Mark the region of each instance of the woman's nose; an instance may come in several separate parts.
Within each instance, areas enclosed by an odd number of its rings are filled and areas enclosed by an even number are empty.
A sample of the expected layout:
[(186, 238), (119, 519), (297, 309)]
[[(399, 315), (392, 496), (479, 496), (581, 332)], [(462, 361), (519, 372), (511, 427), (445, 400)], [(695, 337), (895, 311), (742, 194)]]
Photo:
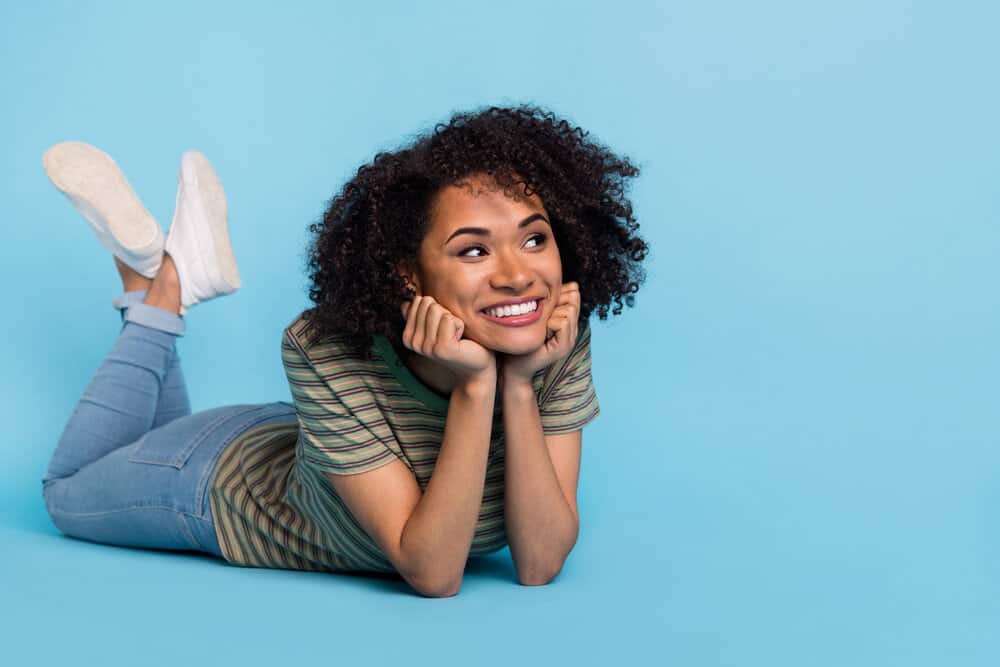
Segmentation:
[(504, 288), (520, 291), (531, 287), (533, 283), (528, 270), (524, 263), (514, 257), (500, 253), (496, 270), (491, 280), (492, 286), (497, 289)]

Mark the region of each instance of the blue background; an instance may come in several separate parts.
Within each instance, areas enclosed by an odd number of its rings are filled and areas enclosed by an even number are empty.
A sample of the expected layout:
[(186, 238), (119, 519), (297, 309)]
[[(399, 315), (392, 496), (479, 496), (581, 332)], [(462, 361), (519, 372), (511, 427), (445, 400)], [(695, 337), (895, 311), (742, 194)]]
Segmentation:
[[(396, 664), (993, 665), (1000, 659), (1000, 463), (998, 251), (1000, 247), (999, 12), (985, 2), (465, 2), (426, 3), (146, 3), (7, 3), (0, 12), (3, 149), (0, 210), (4, 233), (3, 421), (0, 544), (0, 632), (9, 664), (346, 664)], [(195, 410), (233, 403), (290, 400), (279, 357), (280, 330), (308, 305), (303, 267), (307, 226), (356, 167), (460, 109), (523, 102), (539, 103), (581, 126), (644, 169), (632, 192), (642, 234), (653, 249), (636, 307), (607, 322), (593, 321), (594, 376), (603, 413), (584, 434), (580, 540), (558, 579), (546, 587), (519, 587), (507, 551), (470, 565), (460, 596), (430, 601), (369, 578), (237, 568), (200, 556), (113, 548), (65, 538), (48, 522), (39, 482), (62, 427), (121, 326), (109, 302), (121, 289), (111, 258), (41, 170), (46, 147), (69, 138), (93, 143), (113, 155), (165, 230), (171, 221), (180, 153), (194, 147), (209, 156), (225, 183), (243, 289), (191, 311), (180, 350)]]

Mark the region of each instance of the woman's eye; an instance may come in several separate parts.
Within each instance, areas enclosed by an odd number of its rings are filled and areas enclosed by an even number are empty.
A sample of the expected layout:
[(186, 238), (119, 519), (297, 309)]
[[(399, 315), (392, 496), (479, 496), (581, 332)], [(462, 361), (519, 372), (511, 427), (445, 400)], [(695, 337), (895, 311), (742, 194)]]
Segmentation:
[[(481, 250), (485, 252), (485, 249), (481, 246), (472, 246), (459, 252), (457, 255), (467, 257), (480, 257), (483, 255), (469, 255), (465, 253), (475, 250)], [(537, 247), (546, 241), (546, 235), (539, 233), (531, 236), (528, 240), (529, 242), (536, 239), (539, 241), (532, 247)]]
[(473, 246), (475, 247), (470, 247), (459, 252), (459, 256), (473, 257), (477, 257), (481, 255), (467, 255), (468, 252), (475, 250), (485, 250), (480, 246)]

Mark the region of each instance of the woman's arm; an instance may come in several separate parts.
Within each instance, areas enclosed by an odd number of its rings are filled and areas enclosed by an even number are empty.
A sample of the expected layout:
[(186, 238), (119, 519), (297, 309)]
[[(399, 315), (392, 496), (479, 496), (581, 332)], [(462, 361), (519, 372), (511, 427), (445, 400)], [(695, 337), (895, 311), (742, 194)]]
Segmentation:
[(430, 297), (418, 294), (412, 301), (400, 305), (406, 322), (401, 340), (405, 347), (446, 367), (454, 374), (455, 382), (450, 397), (444, 435), (433, 473), (422, 498), (405, 525), (400, 541), (400, 551), (409, 567), (444, 586), (447, 594), (457, 594), (474, 536), (482, 501), (491, 435), (497, 376), (496, 354), (471, 340), (461, 338), (466, 324)]
[(422, 493), (412, 472), (399, 460), (360, 474), (327, 474), (329, 479), (358, 522), (377, 544), (402, 577), (420, 594), (432, 597), (445, 597), (457, 594), (474, 534), (482, 498), (496, 381), (490, 383), (489, 390), (476, 384), (457, 386), (452, 390), (445, 433), (435, 468), (426, 490)]
[[(564, 434), (545, 437), (532, 381), (536, 372), (566, 358), (573, 376), (559, 374), (557, 378), (567, 385), (589, 378), (589, 328), (582, 329), (578, 326), (580, 302), (579, 284), (572, 281), (562, 285), (557, 303), (546, 324), (547, 332), (551, 332), (539, 348), (525, 355), (504, 356), (501, 370), (501, 395), (505, 437), (505, 518), (508, 540), (520, 582), (530, 585), (546, 584), (557, 575), (577, 539), (579, 524), (575, 498), (580, 460), (581, 434), (578, 428), (562, 429)], [(550, 454), (550, 445), (558, 456)]]
[(494, 380), (460, 382), (453, 389), (450, 397), (444, 436), (431, 478), (421, 499), (405, 525), (400, 542), (400, 549), (404, 560), (413, 571), (422, 573), (424, 581), (439, 582), (436, 586), (449, 596), (458, 593), (474, 535), (482, 500), (489, 448), (496, 387)]
[[(579, 523), (574, 507), (575, 495), (563, 490), (545, 441), (534, 389), (529, 381), (505, 376), (502, 385), (502, 408), (505, 437), (505, 522), (509, 544), (519, 581), (526, 585), (544, 585), (557, 575), (577, 539)], [(569, 489), (575, 489), (579, 465), (579, 448), (576, 459), (568, 462), (563, 482)]]

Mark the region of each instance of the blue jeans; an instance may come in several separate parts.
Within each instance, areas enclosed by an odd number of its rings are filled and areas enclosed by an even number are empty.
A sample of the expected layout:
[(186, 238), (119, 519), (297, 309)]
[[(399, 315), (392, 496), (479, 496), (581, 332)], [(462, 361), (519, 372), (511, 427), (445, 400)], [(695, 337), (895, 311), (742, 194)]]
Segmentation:
[(215, 465), (225, 446), (246, 429), (275, 421), (296, 421), (294, 407), (286, 402), (224, 406), (192, 414), (175, 342), (185, 332), (185, 322), (179, 315), (144, 303), (145, 290), (124, 293), (112, 302), (122, 313), (123, 324), (118, 338), (76, 406), (62, 434), (42, 483), (44, 500), (53, 523), (64, 534), (90, 541), (124, 546), (205, 552), (222, 558), (211, 514), (209, 492)]

